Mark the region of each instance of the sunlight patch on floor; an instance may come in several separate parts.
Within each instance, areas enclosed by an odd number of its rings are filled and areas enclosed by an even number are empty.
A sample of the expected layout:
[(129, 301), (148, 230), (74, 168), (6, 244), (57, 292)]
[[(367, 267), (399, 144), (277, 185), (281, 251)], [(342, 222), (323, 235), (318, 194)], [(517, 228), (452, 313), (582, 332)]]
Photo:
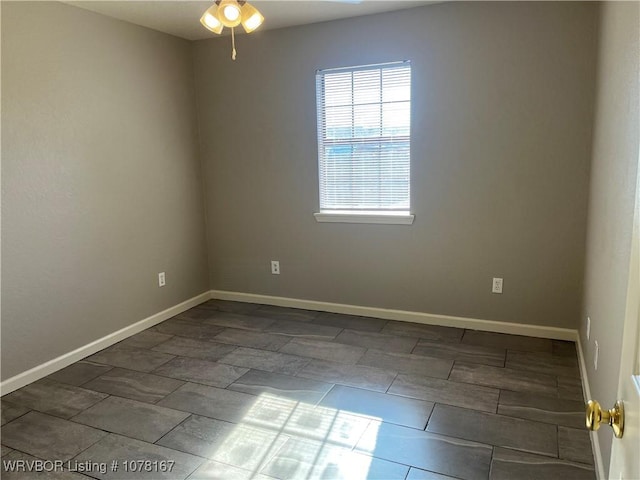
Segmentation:
[[(372, 457), (351, 451), (366, 431), (368, 447), (375, 442), (375, 434), (381, 418), (356, 415), (345, 411), (309, 404), (268, 393), (262, 393), (239, 423), (210, 456), (212, 460), (247, 470), (248, 478), (258, 478), (261, 474), (279, 478), (338, 479), (362, 480), (367, 479)], [(215, 465), (210, 465), (211, 474), (215, 476)]]

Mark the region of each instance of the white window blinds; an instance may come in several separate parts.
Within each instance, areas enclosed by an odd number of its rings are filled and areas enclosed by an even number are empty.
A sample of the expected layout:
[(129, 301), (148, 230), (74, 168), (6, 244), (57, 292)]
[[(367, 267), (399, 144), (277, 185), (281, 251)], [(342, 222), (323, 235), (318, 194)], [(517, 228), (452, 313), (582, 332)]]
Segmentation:
[(320, 196), (320, 212), (410, 212), (410, 137), (411, 69), (409, 61), (384, 64), (335, 69), (319, 70), (316, 75)]

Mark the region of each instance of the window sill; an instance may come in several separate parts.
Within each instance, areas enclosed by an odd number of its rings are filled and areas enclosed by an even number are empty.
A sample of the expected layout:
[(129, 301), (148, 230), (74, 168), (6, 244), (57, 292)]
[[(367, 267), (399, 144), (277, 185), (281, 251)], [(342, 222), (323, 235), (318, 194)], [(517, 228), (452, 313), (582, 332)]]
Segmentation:
[(341, 223), (364, 224), (378, 224), (401, 225), (410, 225), (413, 223), (415, 216), (411, 214), (390, 212), (385, 213), (377, 212), (319, 212), (321, 213), (314, 213), (315, 220), (320, 223)]

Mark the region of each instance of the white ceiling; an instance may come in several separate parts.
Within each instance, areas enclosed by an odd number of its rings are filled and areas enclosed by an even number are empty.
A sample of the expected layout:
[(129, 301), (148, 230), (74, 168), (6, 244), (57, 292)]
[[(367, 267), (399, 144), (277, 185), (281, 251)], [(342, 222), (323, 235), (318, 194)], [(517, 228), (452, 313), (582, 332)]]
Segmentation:
[[(214, 1), (203, 1), (176, 0), (170, 1), (102, 1), (84, 0), (82, 1), (66, 1), (66, 3), (112, 17), (190, 40), (197, 40), (217, 37), (198, 23), (202, 14)], [(286, 1), (264, 0), (256, 0), (250, 2), (264, 14), (265, 22), (259, 29), (272, 29), (365, 15), (409, 8), (434, 3), (433, 1), (412, 0), (408, 1), (386, 0), (363, 0), (359, 3), (355, 0), (328, 0), (322, 1), (292, 0)]]

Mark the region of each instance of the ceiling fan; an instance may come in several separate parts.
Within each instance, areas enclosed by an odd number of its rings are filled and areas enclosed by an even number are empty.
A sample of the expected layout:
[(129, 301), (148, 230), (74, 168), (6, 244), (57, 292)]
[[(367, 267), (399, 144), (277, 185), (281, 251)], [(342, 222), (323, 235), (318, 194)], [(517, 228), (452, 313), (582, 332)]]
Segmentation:
[[(257, 29), (264, 21), (264, 17), (255, 7), (245, 0), (215, 0), (214, 4), (205, 11), (200, 19), (201, 24), (210, 31), (216, 34), (221, 34), (225, 26), (231, 29), (232, 43), (232, 60), (236, 59), (235, 39), (234, 28), (241, 24), (246, 32), (250, 33)], [(324, 0), (334, 2), (352, 4), (360, 4), (364, 0)]]
[(242, 0), (216, 0), (213, 5), (204, 12), (200, 20), (203, 26), (214, 33), (220, 34), (225, 26), (231, 28), (233, 28), (241, 24), (247, 33), (252, 32), (262, 24), (264, 18), (258, 10), (246, 1)]
[(232, 60), (236, 59), (234, 27), (241, 24), (246, 32), (250, 33), (260, 26), (264, 20), (263, 15), (254, 7), (245, 0), (216, 0), (213, 5), (206, 10), (200, 19), (201, 24), (206, 28), (216, 34), (221, 34), (225, 26), (231, 28), (232, 38)]

